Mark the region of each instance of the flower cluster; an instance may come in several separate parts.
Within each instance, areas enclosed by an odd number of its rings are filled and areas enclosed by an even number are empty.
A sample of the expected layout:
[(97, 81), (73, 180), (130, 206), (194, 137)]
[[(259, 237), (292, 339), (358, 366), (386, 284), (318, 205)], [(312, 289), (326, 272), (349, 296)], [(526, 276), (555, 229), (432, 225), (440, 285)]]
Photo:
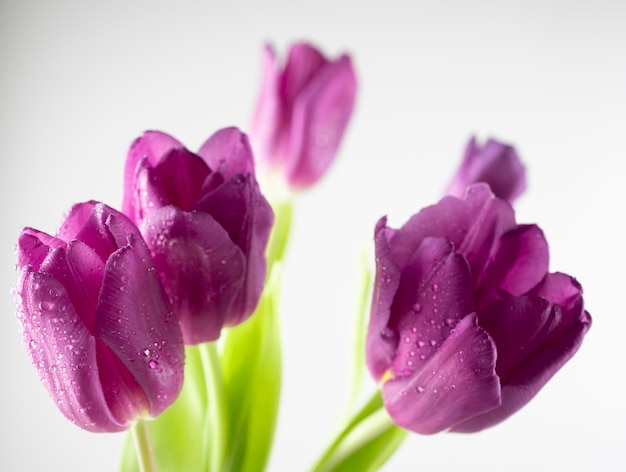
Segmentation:
[[(117, 432), (133, 427), (137, 448), (126, 450), (123, 470), (156, 470), (157, 465), (174, 470), (263, 470), (267, 463), (277, 417), (281, 367), (279, 319), (276, 313), (280, 267), (288, 236), (293, 200), (268, 200), (260, 191), (253, 154), (268, 177), (281, 177), (291, 197), (319, 181), (334, 160), (353, 111), (357, 82), (349, 56), (329, 59), (311, 45), (299, 42), (290, 48), (284, 66), (280, 66), (271, 47), (265, 47), (262, 86), (251, 125), (251, 139), (236, 128), (225, 128), (212, 135), (194, 154), (166, 132), (148, 131), (132, 143), (125, 162), (121, 212), (95, 200), (74, 205), (54, 235), (24, 227), (17, 243), (18, 278), (14, 293), (25, 344), (42, 381), (63, 415), (79, 426), (91, 432)], [(516, 223), (512, 202), (526, 190), (526, 172), (515, 148), (492, 139), (481, 145), (471, 138), (457, 172), (439, 203), (423, 208), (398, 229), (388, 227), (386, 217), (379, 219), (374, 232), (376, 269), (373, 286), (364, 288), (365, 300), (371, 294), (369, 325), (356, 356), (380, 385), (364, 408), (351, 418), (313, 470), (374, 470), (400, 445), (407, 431), (430, 435), (441, 431), (474, 432), (498, 424), (524, 406), (576, 352), (591, 324), (577, 280), (565, 274), (549, 272), (549, 247), (539, 226)], [(151, 432), (157, 439), (158, 449), (146, 446)]]

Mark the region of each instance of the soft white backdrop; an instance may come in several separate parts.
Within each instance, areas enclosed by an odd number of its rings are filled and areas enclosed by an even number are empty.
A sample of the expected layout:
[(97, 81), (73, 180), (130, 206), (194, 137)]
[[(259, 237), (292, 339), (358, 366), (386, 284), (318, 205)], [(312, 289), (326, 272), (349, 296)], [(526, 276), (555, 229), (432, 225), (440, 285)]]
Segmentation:
[(334, 0), (245, 2), (128, 0), (109, 2), (5, 0), (0, 5), (0, 186), (3, 224), (0, 234), (0, 383), (0, 470), (111, 471), (116, 469), (122, 436), (84, 433), (62, 417), (41, 385), (21, 343), (9, 290), (15, 279), (14, 246), (21, 227), (28, 225), (53, 232), (72, 203), (94, 198), (118, 207), (121, 200), (123, 163), (129, 143), (145, 129), (164, 129), (195, 150), (214, 130), (232, 124), (247, 129), (260, 76), (261, 43), (271, 40), (282, 53), (292, 40), (309, 39), (331, 54), (351, 52), (360, 81), (357, 109), (337, 161), (323, 182), (299, 199), (284, 281), (283, 326), (285, 355), (283, 400), (271, 471), (306, 471), (335, 429), (345, 400), (359, 246), (371, 239), (374, 222), (385, 213), (396, 227), (421, 208), (438, 200), (471, 133), (514, 143), (528, 167), (529, 189), (516, 206), (519, 221), (540, 223), (551, 246), (551, 269), (573, 274), (582, 282), (594, 324), (580, 352), (526, 408), (501, 425), (476, 435), (411, 436), (384, 470), (577, 471), (626, 471), (626, 432), (624, 342), (626, 328), (624, 304), (624, 206), (626, 98), (626, 4), (619, 1), (427, 2)]

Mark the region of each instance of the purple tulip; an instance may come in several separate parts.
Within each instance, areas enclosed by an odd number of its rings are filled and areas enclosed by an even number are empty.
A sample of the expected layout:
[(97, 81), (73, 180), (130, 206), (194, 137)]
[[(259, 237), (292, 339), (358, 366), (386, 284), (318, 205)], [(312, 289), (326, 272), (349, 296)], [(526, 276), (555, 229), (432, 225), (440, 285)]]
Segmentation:
[(20, 275), (15, 292), (18, 314), (30, 355), (43, 383), (63, 414), (80, 427), (95, 432), (125, 430), (134, 420), (145, 416), (156, 417), (174, 402), (183, 384), (184, 350), (180, 328), (157, 275), (148, 250), (138, 230), (126, 216), (100, 203), (88, 202), (73, 206), (55, 237), (26, 227), (19, 236), (17, 253)]
[(246, 136), (233, 127), (216, 132), (195, 155), (169, 135), (154, 131), (147, 132), (133, 143), (127, 158), (123, 210), (136, 222), (145, 238), (168, 296), (180, 321), (186, 344), (195, 344), (218, 339), (223, 326), (234, 326), (248, 318), (256, 308), (264, 285), (266, 274), (265, 250), (273, 222), (271, 207), (261, 193), (255, 177), (253, 158)]
[(298, 43), (290, 47), (284, 70), (279, 66), (270, 45), (265, 48), (263, 76), (261, 88), (251, 128), (251, 138), (255, 152), (261, 163), (271, 168), (278, 168), (290, 187), (300, 189), (309, 187), (319, 180), (333, 161), (353, 110), (356, 91), (356, 78), (349, 56), (343, 55), (336, 60), (329, 60), (310, 44)]
[(374, 378), (383, 382), (382, 393), (387, 410), (398, 425), (415, 432), (426, 434), (444, 431), (474, 432), (499, 423), (529, 402), (542, 387), (577, 351), (591, 323), (590, 315), (584, 310), (581, 286), (572, 277), (559, 273), (548, 273), (548, 247), (542, 232), (536, 225), (516, 225), (512, 206), (493, 195), (485, 183), (470, 186), (464, 199), (449, 196), (417, 213), (400, 229), (387, 228), (385, 217), (379, 221), (375, 233), (377, 268), (366, 354), (368, 366)]
[(480, 182), (488, 183), (496, 197), (507, 201), (511, 203), (526, 190), (526, 178), (525, 169), (514, 147), (490, 139), (482, 146), (477, 144), (474, 136), (468, 142), (461, 164), (447, 189), (446, 194), (462, 198), (467, 187), (472, 184)]

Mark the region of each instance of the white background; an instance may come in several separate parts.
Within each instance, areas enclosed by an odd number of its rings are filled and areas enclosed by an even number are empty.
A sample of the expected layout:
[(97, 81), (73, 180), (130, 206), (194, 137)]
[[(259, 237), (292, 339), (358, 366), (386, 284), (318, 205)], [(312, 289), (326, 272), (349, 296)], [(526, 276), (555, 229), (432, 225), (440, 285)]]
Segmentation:
[(475, 435), (411, 436), (384, 470), (577, 471), (626, 471), (625, 342), (624, 172), (626, 109), (626, 4), (618, 1), (431, 2), (421, 1), (198, 2), (128, 1), (87, 2), (3, 0), (0, 7), (0, 183), (2, 218), (0, 253), (0, 431), (0, 470), (113, 471), (117, 465), (122, 435), (86, 433), (69, 423), (55, 408), (32, 368), (19, 334), (9, 290), (16, 277), (14, 247), (20, 229), (27, 224), (52, 233), (72, 203), (96, 198), (118, 208), (121, 201), (123, 164), (128, 146), (144, 129), (161, 129), (177, 137), (193, 151), (216, 129), (231, 125), (248, 128), (260, 76), (262, 42), (271, 40), (282, 53), (293, 40), (311, 40), (332, 56), (346, 50), (352, 54), (359, 79), (358, 107), (337, 160), (324, 181), (299, 199), (285, 274), (283, 320), (285, 366), (282, 407), (271, 471), (304, 471), (313, 462), (336, 427), (346, 396), (359, 246), (370, 241), (375, 221), (385, 213), (396, 227), (421, 208), (439, 199), (471, 133), (514, 143), (528, 168), (529, 189), (516, 206), (518, 221), (541, 224), (551, 245), (551, 268), (575, 275), (584, 286), (586, 304), (595, 321), (579, 353), (527, 407), (501, 425)]

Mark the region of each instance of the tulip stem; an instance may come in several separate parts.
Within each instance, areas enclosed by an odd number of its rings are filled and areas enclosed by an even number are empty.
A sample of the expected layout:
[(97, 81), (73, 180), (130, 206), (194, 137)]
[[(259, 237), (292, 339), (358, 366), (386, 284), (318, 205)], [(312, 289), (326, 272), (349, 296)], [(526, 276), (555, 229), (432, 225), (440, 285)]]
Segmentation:
[(358, 470), (378, 470), (401, 444), (407, 436), (407, 432), (395, 424), (383, 406), (380, 391), (377, 390), (360, 411), (353, 416), (335, 437), (333, 441), (311, 470), (313, 472), (332, 472)]
[(273, 262), (283, 260), (289, 237), (293, 214), (293, 200), (288, 197), (274, 199), (271, 205), (274, 212), (274, 223), (266, 251), (268, 266), (269, 268)]
[(222, 468), (226, 454), (226, 448), (228, 436), (228, 420), (222, 368), (216, 342), (209, 342), (201, 346), (200, 350), (202, 362), (205, 373), (206, 385), (208, 400), (208, 422), (207, 426), (210, 428), (208, 432), (208, 440), (210, 443), (210, 450), (208, 470), (212, 472), (222, 472)]
[(158, 470), (154, 454), (148, 426), (146, 421), (142, 420), (138, 420), (131, 430), (136, 452), (140, 472), (155, 472)]

